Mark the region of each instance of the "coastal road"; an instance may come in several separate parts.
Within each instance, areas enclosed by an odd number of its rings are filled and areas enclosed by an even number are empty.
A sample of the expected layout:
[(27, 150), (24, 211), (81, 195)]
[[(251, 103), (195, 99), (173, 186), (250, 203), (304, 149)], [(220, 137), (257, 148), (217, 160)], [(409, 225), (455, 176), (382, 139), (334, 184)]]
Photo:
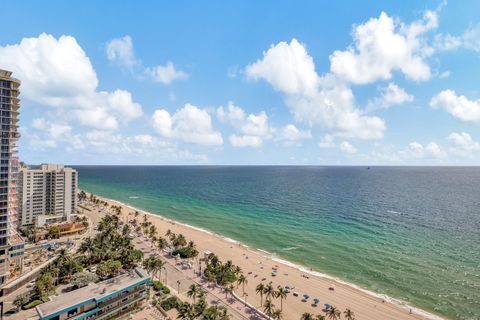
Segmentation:
[(249, 307), (245, 308), (244, 304), (224, 293), (222, 289), (214, 287), (194, 274), (193, 269), (182, 269), (176, 264), (175, 259), (161, 254), (153, 246), (149, 240), (144, 237), (137, 237), (134, 241), (136, 247), (144, 252), (146, 256), (153, 255), (160, 257), (166, 262), (165, 268), (160, 276), (162, 283), (167, 284), (173, 294), (177, 295), (182, 301), (187, 301), (193, 304), (193, 299), (189, 298), (186, 293), (192, 284), (199, 285), (207, 293), (206, 300), (209, 305), (216, 305), (226, 307), (233, 320), (244, 320), (248, 319), (253, 320), (264, 319), (257, 315)]

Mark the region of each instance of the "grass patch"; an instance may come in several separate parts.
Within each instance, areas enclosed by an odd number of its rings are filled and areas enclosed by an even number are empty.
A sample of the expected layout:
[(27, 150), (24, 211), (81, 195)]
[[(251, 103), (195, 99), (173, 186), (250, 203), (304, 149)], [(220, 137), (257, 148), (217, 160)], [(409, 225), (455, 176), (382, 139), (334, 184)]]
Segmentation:
[(22, 309), (26, 310), (29, 309), (36, 307), (36, 306), (41, 304), (44, 303), (40, 300), (33, 300), (33, 301), (23, 306)]

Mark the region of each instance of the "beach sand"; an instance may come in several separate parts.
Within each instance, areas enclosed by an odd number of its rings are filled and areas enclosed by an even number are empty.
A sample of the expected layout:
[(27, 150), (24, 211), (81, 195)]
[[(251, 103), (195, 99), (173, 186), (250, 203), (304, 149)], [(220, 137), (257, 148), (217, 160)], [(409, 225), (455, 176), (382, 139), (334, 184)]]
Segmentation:
[[(355, 314), (355, 318), (359, 320), (442, 319), (417, 309), (391, 302), (389, 298), (377, 296), (345, 283), (340, 282), (332, 278), (311, 272), (293, 264), (282, 261), (267, 253), (247, 247), (241, 244), (212, 233), (167, 219), (160, 216), (151, 214), (116, 201), (99, 197), (110, 204), (122, 205), (122, 220), (134, 219), (132, 213), (136, 210), (142, 214), (136, 219), (141, 222), (144, 214), (148, 214), (150, 220), (156, 227), (160, 236), (164, 236), (168, 229), (177, 234), (183, 234), (188, 241), (194, 241), (201, 257), (205, 251), (213, 252), (223, 261), (232, 260), (233, 264), (240, 266), (248, 281), (244, 290), (248, 294), (247, 301), (260, 309), (260, 295), (255, 293), (255, 287), (264, 279), (263, 283), (267, 284), (271, 281), (274, 287), (287, 285), (295, 287), (293, 292), (297, 292), (300, 296), (294, 297), (291, 292), (283, 303), (283, 319), (299, 319), (304, 312), (315, 314), (324, 314), (322, 310), (325, 303), (335, 306), (341, 310), (343, 319), (343, 310), (350, 308)], [(317, 307), (312, 306), (314, 297), (321, 300)], [(242, 296), (242, 286), (234, 290), (238, 296)], [(280, 308), (280, 300), (275, 298), (273, 302), (277, 308)], [(278, 268), (277, 276), (272, 277), (272, 268)], [(305, 293), (311, 297), (306, 302), (302, 300)], [(335, 290), (328, 290), (333, 285)], [(409, 314), (411, 308), (413, 313)]]

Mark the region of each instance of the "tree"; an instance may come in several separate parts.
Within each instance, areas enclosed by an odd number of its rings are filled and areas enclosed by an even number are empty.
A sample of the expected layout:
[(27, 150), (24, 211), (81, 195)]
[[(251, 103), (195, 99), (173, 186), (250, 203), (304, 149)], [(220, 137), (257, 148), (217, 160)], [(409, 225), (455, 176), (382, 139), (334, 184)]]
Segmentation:
[(195, 311), (194, 306), (188, 303), (183, 303), (180, 307), (178, 311), (178, 314), (177, 319), (188, 320), (193, 320), (195, 317)]
[(242, 292), (244, 295), (245, 291), (244, 288), (247, 283), (248, 285), (248, 281), (246, 277), (242, 274), (241, 273), (237, 280), (237, 288), (240, 285), (242, 285)]
[(54, 226), (49, 226), (48, 230), (48, 234), (46, 235), (50, 238), (58, 238), (60, 233), (60, 228), (58, 226), (52, 225)]
[(177, 235), (172, 241), (172, 245), (176, 248), (181, 247), (183, 247), (187, 245), (187, 242), (185, 238), (182, 234)]
[(351, 311), (348, 307), (344, 312), (345, 318), (348, 320), (355, 320), (355, 316), (353, 311)]
[(194, 307), (196, 316), (198, 317), (198, 316), (202, 315), (207, 308), (208, 307), (207, 303), (205, 299), (205, 293), (201, 289), (198, 295), (199, 300), (195, 303)]
[(304, 313), (303, 313), (300, 319), (303, 320), (314, 320), (313, 316), (314, 317), (311, 313), (306, 312)]
[(276, 309), (273, 313), (272, 315), (274, 319), (278, 320), (282, 320), (283, 318), (283, 314), (282, 310), (278, 309)]
[(191, 286), (190, 284), (189, 290), (187, 292), (187, 296), (193, 299), (194, 303), (196, 298), (199, 293), (200, 289), (196, 284), (192, 284)]
[(261, 307), (263, 304), (263, 295), (265, 291), (265, 285), (262, 283), (261, 283), (257, 285), (255, 290), (256, 290), (257, 295), (258, 294), (260, 294), (261, 298)]
[(340, 319), (341, 315), (340, 309), (339, 311), (336, 307), (332, 306), (329, 306), (331, 307), (326, 311), (327, 319), (331, 320), (335, 320)]
[(92, 238), (88, 237), (84, 239), (84, 240), (80, 245), (79, 249), (79, 253), (86, 254), (87, 256), (87, 260), (88, 264), (91, 264), (94, 259), (97, 249), (95, 242)]
[(78, 288), (80, 288), (86, 286), (90, 283), (99, 281), (98, 280), (98, 276), (96, 274), (88, 272), (81, 272), (74, 274), (72, 278), (72, 283)]
[(82, 265), (76, 260), (71, 257), (68, 257), (61, 265), (59, 262), (59, 273), (58, 275), (62, 282), (68, 281), (69, 278), (74, 274), (82, 271), (83, 269)]
[(266, 315), (270, 318), (272, 317), (274, 310), (275, 312), (275, 307), (271, 300), (267, 298), (264, 305), (264, 311)]
[(281, 306), (280, 310), (283, 311), (283, 300), (287, 298), (288, 294), (288, 292), (284, 287), (278, 286), (275, 295), (278, 299), (279, 297), (281, 301)]
[(168, 244), (167, 240), (165, 238), (161, 237), (160, 236), (157, 240), (157, 245), (158, 249), (162, 251), (163, 250), (166, 248), (167, 248)]
[(211, 306), (206, 309), (205, 310), (202, 315), (202, 319), (205, 320), (219, 320), (220, 318), (220, 311), (218, 306), (214, 305), (215, 306)]
[(27, 304), (32, 300), (33, 296), (31, 292), (24, 292), (24, 293), (17, 295), (13, 301), (13, 303), (17, 309), (19, 309), (23, 306)]
[(78, 200), (81, 202), (85, 200), (86, 200), (87, 196), (85, 192), (82, 190), (78, 195)]
[(325, 316), (324, 315), (320, 315), (320, 314), (316, 316), (315, 319), (316, 320), (326, 320)]
[(143, 261), (143, 266), (152, 276), (153, 277), (157, 276), (157, 275), (161, 276), (161, 272), (162, 268), (165, 264), (165, 262), (164, 262), (157, 257), (153, 256), (149, 257)]
[(152, 238), (156, 236), (157, 232), (155, 225), (150, 225), (150, 227), (148, 231), (149, 237)]
[(35, 284), (35, 289), (36, 294), (42, 301), (46, 301), (50, 295), (54, 293), (55, 286), (54, 282), (55, 282), (53, 275), (49, 272), (44, 272), (36, 279)]
[(266, 294), (266, 299), (268, 299), (274, 296), (275, 295), (275, 291), (272, 285), (270, 284), (269, 284), (265, 286), (264, 291), (265, 296)]
[(120, 261), (111, 259), (104, 261), (100, 262), (97, 266), (97, 274), (102, 277), (113, 277), (117, 275), (122, 265), (121, 265)]

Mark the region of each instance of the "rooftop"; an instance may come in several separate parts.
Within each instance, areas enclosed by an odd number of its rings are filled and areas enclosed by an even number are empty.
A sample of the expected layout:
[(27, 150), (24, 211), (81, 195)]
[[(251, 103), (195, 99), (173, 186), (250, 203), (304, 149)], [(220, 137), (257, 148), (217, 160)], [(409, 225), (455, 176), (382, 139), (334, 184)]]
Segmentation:
[(112, 294), (127, 288), (133, 285), (148, 281), (150, 278), (148, 274), (141, 268), (135, 268), (134, 270), (111, 279), (89, 285), (85, 287), (57, 296), (51, 297), (51, 300), (36, 307), (38, 313), (40, 317), (45, 317), (59, 312), (61, 313), (75, 306), (80, 305), (93, 300), (98, 301)]
[(18, 245), (24, 243), (24, 241), (21, 236), (17, 235), (19, 234), (14, 233), (9, 235), (9, 239), (8, 240), (10, 245)]

